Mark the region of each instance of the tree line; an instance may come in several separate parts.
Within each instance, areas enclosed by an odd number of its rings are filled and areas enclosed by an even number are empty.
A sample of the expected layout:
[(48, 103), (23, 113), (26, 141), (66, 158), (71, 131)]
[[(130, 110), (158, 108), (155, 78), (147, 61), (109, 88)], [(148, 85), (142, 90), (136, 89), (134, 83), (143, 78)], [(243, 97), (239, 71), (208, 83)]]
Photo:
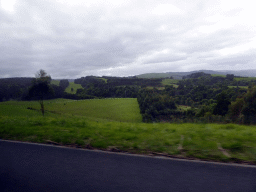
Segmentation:
[[(0, 101), (7, 101), (12, 99), (19, 100), (36, 100), (40, 101), (41, 109), (43, 113), (43, 100), (57, 98), (80, 99), (107, 98), (137, 98), (144, 123), (145, 122), (229, 122), (249, 124), (256, 124), (256, 90), (255, 86), (256, 81), (254, 79), (238, 78), (231, 74), (224, 76), (213, 76), (201, 72), (188, 75), (178, 82), (177, 86), (167, 85), (163, 87), (162, 83), (163, 79), (143, 79), (135, 77), (106, 77), (108, 76), (98, 77), (92, 76), (82, 77), (74, 80), (74, 83), (81, 84), (83, 88), (77, 90), (74, 94), (66, 93), (65, 90), (69, 85), (69, 81), (64, 79), (59, 81), (59, 85), (50, 84), (51, 78), (44, 70), (40, 70), (37, 74), (35, 78), (12, 78), (0, 79)], [(248, 90), (240, 87), (239, 86), (248, 86)], [(189, 109), (182, 109), (182, 106), (187, 106)]]

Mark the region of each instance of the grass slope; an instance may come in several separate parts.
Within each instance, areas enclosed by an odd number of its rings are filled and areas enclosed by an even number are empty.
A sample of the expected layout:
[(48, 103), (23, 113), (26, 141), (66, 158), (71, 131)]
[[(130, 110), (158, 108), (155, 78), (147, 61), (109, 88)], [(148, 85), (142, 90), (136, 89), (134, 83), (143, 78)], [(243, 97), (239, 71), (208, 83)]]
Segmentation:
[(124, 151), (147, 154), (150, 153), (183, 157), (189, 157), (212, 160), (240, 162), (245, 161), (256, 164), (256, 144), (255, 140), (256, 134), (256, 126), (248, 126), (229, 124), (178, 124), (158, 123), (150, 124), (134, 122), (126, 122), (114, 121), (96, 121), (86, 116), (85, 110), (75, 111), (85, 107), (87, 110), (91, 110), (91, 117), (99, 117), (94, 110), (102, 114), (109, 113), (115, 114), (117, 119), (122, 117), (111, 111), (119, 111), (120, 114), (125, 113), (125, 109), (132, 111), (127, 105), (137, 101), (134, 99), (115, 99), (79, 101), (75, 101), (59, 99), (50, 101), (46, 105), (46, 109), (55, 111), (56, 113), (47, 112), (43, 118), (39, 111), (26, 109), (29, 105), (34, 107), (40, 104), (36, 102), (4, 102), (0, 103), (0, 139), (6, 139), (46, 143), (53, 142), (65, 145), (73, 145), (86, 148), (95, 148), (118, 151)]
[(167, 73), (147, 73), (145, 74), (137, 75), (138, 78), (167, 78), (171, 76)]
[(59, 86), (60, 81), (58, 80), (51, 80), (51, 84), (58, 86)]
[[(57, 114), (61, 115), (76, 116), (80, 116), (99, 120), (101, 119), (113, 121), (134, 122), (141, 122), (142, 118), (140, 113), (138, 104), (136, 99), (130, 98), (125, 99), (105, 99), (83, 100), (77, 100), (62, 99), (48, 100), (44, 101), (45, 104), (46, 116), (52, 116)], [(41, 116), (39, 103), (35, 101), (29, 102), (11, 101), (0, 103), (0, 115), (3, 116)], [(28, 106), (29, 107), (37, 110), (27, 110)]]
[(249, 81), (256, 80), (256, 77), (235, 77), (234, 80), (239, 81)]
[[(79, 89), (83, 87), (79, 84), (75, 84), (74, 82), (69, 82), (69, 86), (65, 89), (65, 92), (73, 94), (75, 94), (78, 88)], [(71, 90), (73, 87), (73, 93)]]
[(167, 85), (173, 85), (176, 89), (178, 87), (177, 83), (180, 81), (177, 79), (164, 79), (162, 82), (162, 83), (164, 86)]

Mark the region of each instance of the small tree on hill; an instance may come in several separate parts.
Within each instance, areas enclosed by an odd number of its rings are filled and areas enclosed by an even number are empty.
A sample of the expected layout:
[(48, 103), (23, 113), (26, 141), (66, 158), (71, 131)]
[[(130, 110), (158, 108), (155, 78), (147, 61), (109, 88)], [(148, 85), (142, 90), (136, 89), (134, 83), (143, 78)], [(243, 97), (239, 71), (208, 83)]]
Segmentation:
[(32, 85), (29, 90), (29, 94), (30, 98), (37, 100), (40, 104), (43, 117), (44, 115), (44, 104), (43, 100), (50, 96), (52, 93), (53, 95), (53, 90), (50, 86), (51, 77), (43, 70), (42, 69), (38, 72), (36, 73), (36, 77), (33, 82)]

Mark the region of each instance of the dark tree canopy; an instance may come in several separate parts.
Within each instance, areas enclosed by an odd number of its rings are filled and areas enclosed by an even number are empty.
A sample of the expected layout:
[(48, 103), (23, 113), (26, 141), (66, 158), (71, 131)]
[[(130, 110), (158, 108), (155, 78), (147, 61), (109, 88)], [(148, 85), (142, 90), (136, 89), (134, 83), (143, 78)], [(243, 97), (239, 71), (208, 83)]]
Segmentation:
[(69, 81), (67, 80), (60, 80), (59, 86), (63, 89), (65, 90), (69, 85)]
[(213, 112), (214, 115), (219, 115), (224, 116), (228, 113), (229, 107), (229, 106), (231, 103), (228, 96), (225, 92), (220, 93), (217, 97), (217, 104), (214, 109)]
[(248, 124), (252, 123), (255, 124), (256, 122), (256, 87), (252, 87), (247, 93), (244, 98), (244, 105), (242, 111), (243, 116), (244, 114), (244, 123)]
[(31, 99), (39, 100), (38, 101), (40, 104), (42, 113), (44, 116), (44, 105), (43, 100), (47, 99), (49, 96), (53, 94), (53, 90), (50, 85), (51, 77), (47, 75), (47, 73), (43, 70), (41, 69), (40, 71), (36, 73), (36, 79), (34, 79), (33, 84), (30, 88), (29, 91), (29, 95)]

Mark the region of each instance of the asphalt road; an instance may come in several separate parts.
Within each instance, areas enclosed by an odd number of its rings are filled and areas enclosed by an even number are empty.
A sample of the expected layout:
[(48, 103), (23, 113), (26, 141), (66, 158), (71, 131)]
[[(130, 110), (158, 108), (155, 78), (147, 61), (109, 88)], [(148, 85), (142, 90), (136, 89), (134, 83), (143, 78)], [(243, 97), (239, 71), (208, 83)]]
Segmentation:
[(55, 146), (15, 142), (11, 142), (0, 140), (0, 191), (67, 191), (99, 191), (103, 192), (108, 191), (114, 192), (137, 191), (154, 191), (158, 192), (169, 191), (183, 191), (190, 192), (197, 191), (209, 192), (214, 191), (219, 192), (223, 191), (242, 192), (256, 192), (256, 166), (246, 166), (201, 162), (142, 156), (122, 154), (89, 150), (75, 149)]

